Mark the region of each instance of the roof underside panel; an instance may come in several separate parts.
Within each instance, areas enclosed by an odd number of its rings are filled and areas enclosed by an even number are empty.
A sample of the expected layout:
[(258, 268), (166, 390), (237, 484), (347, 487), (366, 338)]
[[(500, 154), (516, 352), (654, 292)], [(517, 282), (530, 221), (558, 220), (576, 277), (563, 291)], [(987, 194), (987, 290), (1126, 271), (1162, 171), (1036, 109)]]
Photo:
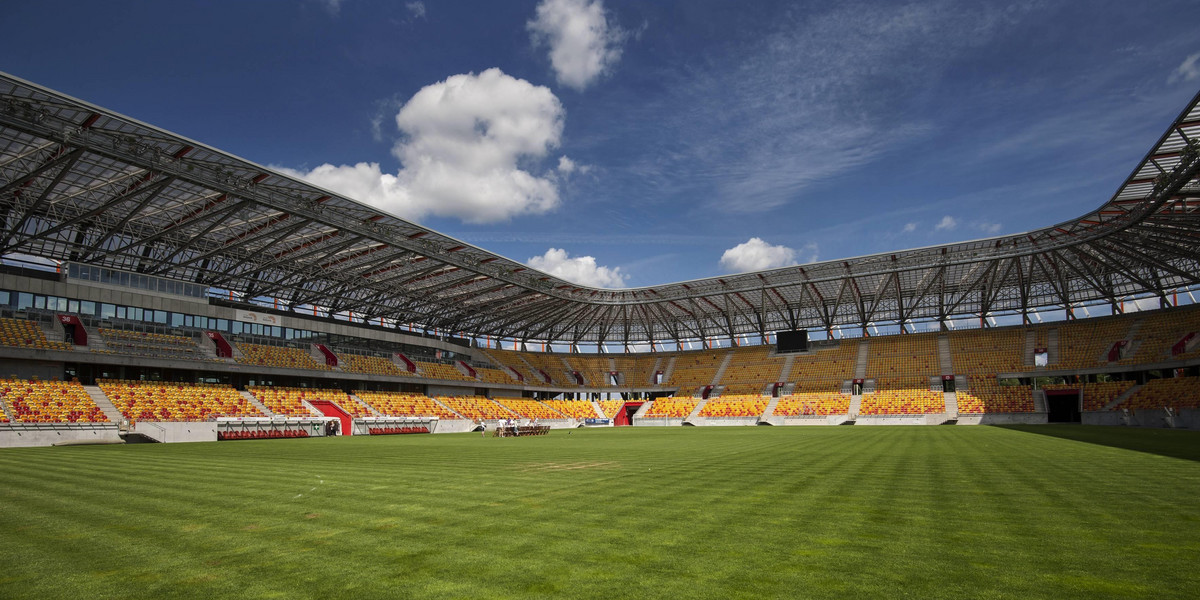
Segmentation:
[(562, 342), (638, 343), (763, 334), (791, 328), (820, 328), (974, 317), (1103, 302), (1115, 304), (1130, 296), (1165, 295), (1200, 284), (1199, 96), (1193, 99), (1108, 202), (1079, 219), (1022, 234), (638, 289), (609, 290), (578, 286), (221, 151), (0, 73), (0, 254), (22, 254), (156, 275), (275, 301), (288, 308), (310, 307), (470, 334)]

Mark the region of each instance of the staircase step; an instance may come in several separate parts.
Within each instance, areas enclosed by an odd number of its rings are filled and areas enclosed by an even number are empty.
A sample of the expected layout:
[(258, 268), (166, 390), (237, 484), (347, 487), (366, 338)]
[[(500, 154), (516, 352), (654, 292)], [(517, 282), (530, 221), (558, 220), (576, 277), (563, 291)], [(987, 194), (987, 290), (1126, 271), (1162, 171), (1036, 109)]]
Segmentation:
[(91, 398), (112, 423), (118, 423), (124, 419), (124, 416), (98, 386), (92, 385), (83, 387)]
[(239, 394), (244, 398), (252, 405), (256, 407), (264, 415), (270, 417), (276, 415), (272, 411), (268, 410), (265, 405), (260, 402), (252, 393), (246, 390), (239, 390)]

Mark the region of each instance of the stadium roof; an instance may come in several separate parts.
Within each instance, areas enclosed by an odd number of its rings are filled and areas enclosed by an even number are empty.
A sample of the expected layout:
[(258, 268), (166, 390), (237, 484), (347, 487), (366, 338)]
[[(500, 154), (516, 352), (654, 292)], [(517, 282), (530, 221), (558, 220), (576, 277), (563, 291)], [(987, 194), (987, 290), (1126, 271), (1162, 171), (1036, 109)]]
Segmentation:
[(317, 305), (330, 312), (484, 336), (557, 342), (641, 343), (766, 334), (777, 330), (934, 321), (1118, 302), (1129, 297), (1160, 296), (1200, 285), (1200, 94), (1192, 100), (1109, 200), (1091, 213), (1058, 225), (1012, 235), (643, 288), (605, 289), (577, 285), (227, 153), (0, 72), (0, 255), (20, 254), (157, 275), (235, 292), (244, 299), (269, 298), (288, 308)]

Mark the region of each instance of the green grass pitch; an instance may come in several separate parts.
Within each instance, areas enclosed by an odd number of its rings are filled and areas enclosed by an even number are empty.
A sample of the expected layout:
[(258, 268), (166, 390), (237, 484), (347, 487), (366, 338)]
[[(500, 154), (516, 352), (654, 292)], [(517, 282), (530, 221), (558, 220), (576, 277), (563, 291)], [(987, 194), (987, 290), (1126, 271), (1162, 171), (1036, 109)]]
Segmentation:
[(499, 439), (470, 434), (0, 450), (0, 598), (342, 598), (581, 597), (689, 598), (1196, 598), (1200, 588), (1200, 433), (1073, 426), (1021, 427), (951, 427), (635, 428), (557, 431), (541, 438)]

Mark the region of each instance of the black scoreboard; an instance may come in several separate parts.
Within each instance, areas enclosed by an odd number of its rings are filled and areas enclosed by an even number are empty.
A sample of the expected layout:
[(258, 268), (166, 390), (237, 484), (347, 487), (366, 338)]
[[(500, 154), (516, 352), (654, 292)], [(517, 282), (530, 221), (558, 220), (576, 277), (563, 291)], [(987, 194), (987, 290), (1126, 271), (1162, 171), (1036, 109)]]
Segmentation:
[(806, 330), (796, 330), (794, 331), (781, 331), (776, 333), (777, 343), (777, 353), (805, 352), (808, 348), (808, 335)]

